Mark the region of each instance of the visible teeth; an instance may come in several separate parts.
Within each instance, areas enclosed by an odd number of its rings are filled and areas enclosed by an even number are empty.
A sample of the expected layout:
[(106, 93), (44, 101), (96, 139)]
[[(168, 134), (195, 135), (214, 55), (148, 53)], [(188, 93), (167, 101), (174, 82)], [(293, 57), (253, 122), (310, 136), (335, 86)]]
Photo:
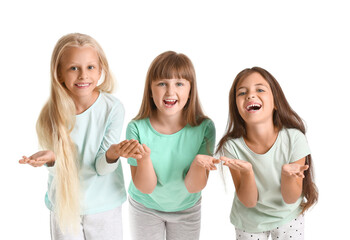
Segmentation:
[(174, 102), (178, 100), (176, 100), (164, 100), (167, 102)]
[(245, 108), (248, 110), (254, 109), (257, 110), (261, 108), (261, 105), (259, 104), (252, 104), (250, 105), (249, 105)]
[(79, 87), (84, 87), (90, 85), (88, 84), (75, 84)]

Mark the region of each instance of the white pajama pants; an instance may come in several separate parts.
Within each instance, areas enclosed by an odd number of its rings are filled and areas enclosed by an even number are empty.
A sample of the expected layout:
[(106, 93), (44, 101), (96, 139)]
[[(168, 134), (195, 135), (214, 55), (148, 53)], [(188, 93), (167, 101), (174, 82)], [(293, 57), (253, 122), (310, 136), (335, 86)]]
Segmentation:
[(270, 231), (260, 232), (262, 233), (249, 233), (243, 230), (239, 229), (236, 228), (236, 239), (239, 240), (267, 240), (271, 234), (271, 236), (272, 240), (304, 240), (304, 217), (305, 216), (301, 215), (299, 217), (284, 225), (276, 228)]
[(172, 240), (198, 240), (200, 235), (201, 215), (201, 199), (192, 207), (183, 211), (171, 212), (163, 212), (148, 208), (129, 197), (129, 212), (131, 235), (133, 240), (165, 240), (163, 239)]
[(81, 216), (81, 222), (78, 233), (74, 234), (67, 233), (63, 234), (59, 227), (55, 217), (55, 215), (52, 211), (50, 215), (51, 235), (51, 239), (54, 240), (123, 240), (122, 223), (122, 208), (121, 206), (111, 210), (100, 213)]

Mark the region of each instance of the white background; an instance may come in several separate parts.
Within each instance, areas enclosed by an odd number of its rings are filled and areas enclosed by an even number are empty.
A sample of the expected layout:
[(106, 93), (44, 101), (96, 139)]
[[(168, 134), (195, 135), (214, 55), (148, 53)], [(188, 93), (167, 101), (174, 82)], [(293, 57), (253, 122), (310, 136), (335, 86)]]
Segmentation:
[[(102, 45), (118, 84), (115, 94), (124, 104), (126, 113), (122, 138), (124, 138), (126, 125), (137, 113), (140, 105), (146, 72), (152, 60), (160, 53), (169, 50), (185, 53), (193, 61), (197, 74), (199, 95), (205, 112), (216, 124), (218, 141), (224, 133), (228, 112), (228, 92), (234, 78), (238, 72), (247, 67), (260, 66), (271, 72), (280, 83), (293, 109), (306, 121), (308, 128), (307, 135), (312, 152), (320, 195), (319, 203), (306, 216), (306, 239), (345, 239), (342, 233), (347, 232), (349, 211), (348, 194), (349, 144), (349, 118), (347, 114), (350, 87), (349, 70), (350, 38), (348, 33), (350, 20), (349, 10), (344, 1), (192, 1), (88, 1), (56, 1), (21, 0), (1, 2), (0, 10), (0, 70), (1, 91), (0, 98), (1, 109), (0, 126), (1, 141), (0, 208), (2, 239), (49, 239), (49, 213), (44, 204), (47, 176), (47, 169), (18, 165), (18, 160), (23, 155), (29, 155), (38, 150), (35, 128), (36, 119), (49, 94), (49, 70), (51, 53), (56, 42), (64, 33), (79, 32), (89, 34)], [(229, 213), (234, 191), (232, 182), (227, 175), (226, 192), (218, 172), (213, 172), (210, 177), (208, 184), (203, 193), (201, 239), (234, 239), (234, 230), (229, 221)], [(124, 237), (129, 240), (128, 203), (123, 206)], [(123, 159), (126, 188), (130, 180), (130, 172), (125, 160)]]

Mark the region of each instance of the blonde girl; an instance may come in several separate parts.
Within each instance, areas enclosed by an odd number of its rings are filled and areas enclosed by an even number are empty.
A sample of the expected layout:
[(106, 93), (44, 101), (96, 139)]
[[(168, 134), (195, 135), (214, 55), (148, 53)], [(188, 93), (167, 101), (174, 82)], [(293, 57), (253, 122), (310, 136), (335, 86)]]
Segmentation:
[(18, 162), (36, 167), (46, 165), (49, 171), (48, 190), (45, 199), (46, 206), (51, 210), (51, 239), (122, 239), (121, 206), (126, 199), (122, 168), (119, 157), (135, 157), (133, 149), (138, 145), (137, 141), (124, 141), (118, 144), (124, 118), (124, 109), (122, 103), (116, 98), (110, 94), (114, 88), (114, 83), (105, 54), (99, 44), (91, 37), (84, 34), (74, 33), (63, 36), (57, 43), (53, 51), (51, 61), (51, 93), (48, 101), (43, 108), (37, 122), (37, 130), (39, 142), (43, 149), (29, 157), (25, 156)]
[(236, 239), (258, 239), (262, 240), (267, 239), (271, 235), (273, 239), (304, 239), (304, 220), (303, 216), (306, 210), (316, 203), (318, 198), (318, 192), (313, 180), (313, 170), (310, 151), (305, 135), (305, 127), (303, 121), (292, 109), (288, 103), (278, 82), (268, 71), (258, 67), (254, 67), (240, 72), (234, 80), (229, 97), (229, 119), (226, 133), (219, 143), (217, 152), (223, 152), (221, 159), (229, 167), (236, 190), (230, 217), (232, 223), (236, 228)]
[(177, 239), (199, 239), (201, 212), (201, 191), (207, 183), (209, 171), (216, 169), (214, 164), (220, 161), (211, 157), (215, 143), (215, 128), (213, 122), (204, 115), (200, 105), (197, 91), (195, 71), (191, 61), (186, 55), (170, 51), (161, 54), (151, 63), (147, 75), (142, 103), (138, 115), (128, 125), (126, 135), (128, 139), (136, 139), (140, 144), (140, 158), (128, 158), (131, 169), (132, 180), (129, 187), (129, 207), (132, 239), (144, 239), (155, 240), (166, 239), (170, 240)]

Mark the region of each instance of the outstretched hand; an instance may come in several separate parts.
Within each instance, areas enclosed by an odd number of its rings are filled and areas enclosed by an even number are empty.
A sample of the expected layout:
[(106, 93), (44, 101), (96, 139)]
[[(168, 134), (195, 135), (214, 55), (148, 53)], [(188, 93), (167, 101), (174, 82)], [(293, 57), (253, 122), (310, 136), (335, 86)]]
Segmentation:
[(137, 140), (132, 139), (130, 140), (125, 140), (121, 142), (118, 144), (114, 144), (108, 149), (106, 153), (107, 161), (116, 161), (119, 157), (130, 158), (136, 158), (136, 159), (141, 157), (140, 152), (140, 145)]
[(198, 154), (195, 158), (193, 162), (197, 165), (208, 170), (215, 170), (217, 169), (215, 165), (216, 164), (220, 163), (220, 160), (208, 155), (204, 155)]
[(304, 171), (306, 171), (309, 167), (308, 165), (292, 164), (286, 164), (282, 166), (282, 175), (289, 176), (291, 176), (303, 178), (305, 177), (304, 175)]
[(29, 157), (23, 156), (22, 157), (19, 161), (20, 164), (28, 164), (34, 167), (40, 167), (46, 164), (50, 166), (54, 165), (55, 157), (54, 153), (52, 151), (48, 150), (44, 151), (40, 151), (34, 154)]
[(241, 173), (247, 173), (251, 171), (252, 171), (252, 166), (249, 162), (238, 159), (231, 159), (223, 156), (219, 159), (221, 160), (225, 163), (223, 165), (227, 166), (232, 169), (239, 171)]

